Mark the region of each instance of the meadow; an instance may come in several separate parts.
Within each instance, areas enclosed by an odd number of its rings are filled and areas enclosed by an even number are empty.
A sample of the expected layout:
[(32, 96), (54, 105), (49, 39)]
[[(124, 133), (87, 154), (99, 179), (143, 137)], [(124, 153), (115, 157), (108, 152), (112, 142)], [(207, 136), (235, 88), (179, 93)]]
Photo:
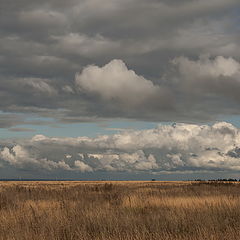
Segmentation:
[(140, 240), (145, 239), (170, 240), (197, 240), (240, 239), (240, 183), (233, 182), (136, 182), (45, 182), (0, 182), (0, 240), (78, 240)]

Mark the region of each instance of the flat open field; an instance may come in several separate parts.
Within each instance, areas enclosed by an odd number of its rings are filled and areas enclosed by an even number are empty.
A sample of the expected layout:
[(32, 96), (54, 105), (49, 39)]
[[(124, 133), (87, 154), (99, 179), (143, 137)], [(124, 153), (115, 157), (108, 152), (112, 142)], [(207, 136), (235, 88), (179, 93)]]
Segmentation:
[(159, 182), (154, 182), (0, 182), (0, 240), (20, 240), (24, 239), (43, 240), (73, 240), (77, 239), (90, 240), (131, 240), (152, 239), (161, 240), (174, 239), (205, 240), (216, 239), (221, 240), (226, 239), (230, 240), (240, 239), (240, 183), (194, 182)]

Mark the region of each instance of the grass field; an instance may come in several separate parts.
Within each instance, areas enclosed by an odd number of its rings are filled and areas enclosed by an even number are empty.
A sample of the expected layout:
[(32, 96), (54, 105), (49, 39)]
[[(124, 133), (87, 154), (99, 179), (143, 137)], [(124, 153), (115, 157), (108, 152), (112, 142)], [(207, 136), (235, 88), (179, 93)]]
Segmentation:
[(155, 182), (0, 182), (0, 240), (9, 240), (35, 239), (42, 240), (73, 240), (77, 239), (90, 240), (131, 240), (152, 239), (161, 240), (174, 239), (209, 240), (240, 239), (240, 183), (194, 182)]

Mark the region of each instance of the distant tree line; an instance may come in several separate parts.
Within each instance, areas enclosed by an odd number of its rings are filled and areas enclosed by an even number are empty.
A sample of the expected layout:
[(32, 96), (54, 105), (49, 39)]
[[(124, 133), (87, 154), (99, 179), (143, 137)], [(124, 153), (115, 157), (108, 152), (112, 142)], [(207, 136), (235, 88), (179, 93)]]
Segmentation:
[(240, 178), (239, 180), (237, 179), (230, 178), (226, 179), (224, 178), (219, 178), (217, 179), (211, 179), (207, 180), (203, 179), (195, 179), (195, 181), (210, 181), (217, 182), (215, 181), (220, 182), (240, 182)]

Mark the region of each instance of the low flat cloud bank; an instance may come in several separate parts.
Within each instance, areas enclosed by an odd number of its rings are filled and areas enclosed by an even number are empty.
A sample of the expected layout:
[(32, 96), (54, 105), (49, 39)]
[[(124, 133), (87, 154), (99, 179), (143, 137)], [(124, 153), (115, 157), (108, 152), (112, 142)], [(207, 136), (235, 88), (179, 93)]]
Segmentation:
[(207, 125), (182, 124), (164, 125), (160, 125), (153, 129), (135, 131), (131, 130), (112, 135), (102, 135), (95, 138), (84, 137), (70, 138), (60, 138), (48, 137), (41, 135), (37, 135), (28, 140), (1, 142), (0, 159), (2, 168), (7, 166), (12, 168), (35, 171), (40, 169), (48, 171), (52, 171), (59, 169), (64, 171), (85, 172), (95, 172), (100, 171), (117, 172), (121, 171), (128, 172), (150, 172), (154, 173), (170, 171), (170, 172), (201, 171), (224, 171), (222, 170), (235, 171), (240, 170), (240, 130), (231, 124), (224, 122), (218, 122), (211, 126)]

